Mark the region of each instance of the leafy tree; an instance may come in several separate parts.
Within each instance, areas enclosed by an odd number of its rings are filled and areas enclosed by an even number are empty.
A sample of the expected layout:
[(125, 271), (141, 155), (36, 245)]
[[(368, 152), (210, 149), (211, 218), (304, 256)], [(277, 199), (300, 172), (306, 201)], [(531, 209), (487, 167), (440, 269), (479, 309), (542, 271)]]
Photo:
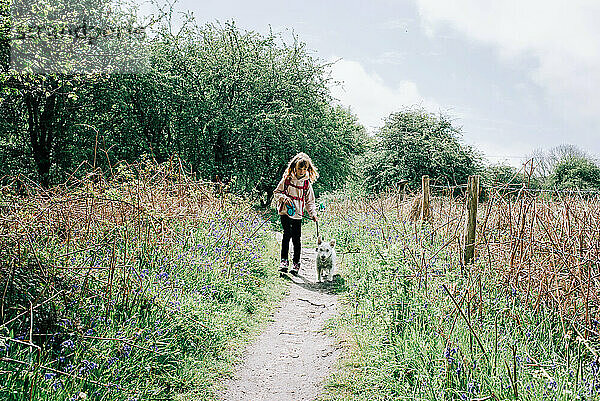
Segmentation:
[(589, 159), (585, 157), (577, 156), (564, 158), (556, 164), (553, 171), (548, 180), (548, 186), (552, 188), (565, 189), (600, 190), (600, 167)]
[[(164, 29), (152, 44), (152, 80), (156, 82), (156, 97), (161, 97), (162, 101), (155, 99), (140, 108), (147, 115), (155, 115), (153, 127), (167, 133), (158, 137), (169, 140), (164, 150), (178, 153), (185, 159), (205, 178), (225, 180), (236, 190), (263, 196), (267, 203), (289, 159), (300, 150), (310, 154), (323, 173), (315, 188), (319, 191), (333, 189), (342, 185), (350, 170), (351, 159), (364, 148), (365, 131), (347, 110), (331, 106), (328, 85), (327, 64), (323, 64), (309, 55), (304, 44), (293, 38), (292, 43), (286, 43), (280, 35), (271, 33), (265, 36), (239, 29), (233, 22), (222, 25), (210, 24), (198, 27), (192, 19), (176, 35)], [(169, 123), (166, 128), (161, 128), (160, 121)], [(156, 108), (164, 103), (162, 110)]]
[(10, 0), (0, 0), (0, 74), (4, 74), (8, 72), (10, 61), (10, 29), (11, 25), (10, 10)]
[(132, 62), (139, 59), (139, 54), (132, 51), (139, 39), (133, 35), (116, 35), (117, 40), (108, 40), (101, 34), (111, 31), (112, 27), (130, 27), (136, 17), (127, 10), (112, 7), (109, 0), (55, 1), (51, 4), (44, 1), (28, 2), (15, 0), (3, 4), (3, 15), (9, 14), (9, 24), (14, 34), (6, 40), (2, 49), (8, 48), (11, 65), (0, 73), (0, 98), (8, 101), (0, 109), (14, 117), (7, 123), (14, 135), (3, 144), (7, 155), (16, 154), (30, 156), (35, 166), (37, 180), (46, 187), (51, 184), (52, 172), (64, 161), (59, 157), (71, 156), (60, 145), (69, 141), (68, 135), (79, 120), (76, 111), (84, 106), (78, 99), (78, 91), (106, 74), (125, 67), (132, 68)]
[[(190, 17), (176, 33), (167, 17), (155, 23), (154, 34), (143, 38), (142, 51), (135, 53), (145, 62), (134, 75), (118, 68), (129, 65), (129, 43), (97, 44), (112, 50), (120, 63), (90, 70), (91, 60), (71, 60), (63, 66), (76, 69), (65, 71), (43, 71), (46, 59), (3, 73), (0, 88), (0, 115), (8, 117), (0, 122), (4, 132), (11, 133), (0, 142), (0, 158), (4, 175), (24, 171), (46, 186), (64, 180), (84, 160), (109, 172), (111, 163), (119, 160), (132, 161), (146, 154), (161, 162), (176, 154), (185, 159), (200, 176), (230, 183), (230, 188), (247, 194), (262, 195), (266, 203), (289, 159), (300, 150), (311, 155), (323, 174), (315, 187), (318, 192), (341, 186), (352, 170), (350, 166), (354, 155), (363, 151), (366, 136), (364, 130), (348, 110), (332, 106), (329, 91), (329, 65), (313, 58), (296, 37), (288, 44), (281, 35), (270, 33), (265, 36), (241, 30), (234, 23), (199, 25)], [(98, 10), (96, 20), (106, 18), (108, 25), (130, 26), (136, 22), (135, 13), (117, 12), (107, 17), (108, 3), (102, 0), (78, 0), (83, 4), (90, 4), (90, 9), (83, 8), (87, 16)], [(59, 2), (50, 14), (67, 5), (64, 0)], [(16, 154), (29, 162), (19, 165)], [(13, 41), (18, 49), (20, 41)]]
[(484, 179), (493, 185), (514, 184), (519, 185), (524, 183), (524, 178), (523, 174), (520, 170), (513, 166), (501, 164), (487, 166), (484, 172)]
[(408, 180), (413, 188), (419, 188), (422, 175), (428, 175), (439, 183), (460, 184), (465, 183), (469, 175), (482, 171), (481, 157), (470, 147), (463, 145), (459, 142), (460, 129), (453, 126), (449, 117), (442, 114), (436, 115), (421, 109), (407, 109), (392, 114), (387, 118), (365, 158), (365, 179), (369, 189), (378, 191), (394, 185), (402, 180)]
[(559, 163), (565, 159), (573, 157), (582, 157), (587, 158), (586, 153), (574, 145), (568, 144), (563, 144), (549, 149), (550, 150), (537, 149), (533, 151), (529, 158), (533, 159), (534, 173), (534, 178), (543, 183), (549, 178), (558, 163)]

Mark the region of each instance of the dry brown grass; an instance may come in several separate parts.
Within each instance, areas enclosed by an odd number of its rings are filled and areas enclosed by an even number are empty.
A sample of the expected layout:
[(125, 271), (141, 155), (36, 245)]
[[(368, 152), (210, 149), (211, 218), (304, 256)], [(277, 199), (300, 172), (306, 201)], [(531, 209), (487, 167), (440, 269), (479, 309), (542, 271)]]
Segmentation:
[[(140, 257), (152, 261), (152, 250), (159, 248), (167, 255), (179, 239), (175, 231), (181, 223), (191, 227), (214, 218), (215, 213), (227, 208), (226, 218), (229, 222), (228, 236), (232, 237), (232, 230), (248, 230), (236, 226), (237, 218), (245, 214), (250, 215), (249, 204), (225, 192), (222, 185), (195, 179), (192, 173), (186, 170), (180, 160), (175, 158), (160, 165), (153, 162), (130, 164), (122, 163), (112, 168), (110, 179), (95, 168), (81, 178), (72, 178), (62, 185), (48, 190), (17, 177), (0, 189), (0, 320), (4, 323), (24, 310), (14, 284), (20, 277), (23, 286), (31, 287), (34, 280), (40, 284), (36, 286), (33, 307), (60, 291), (59, 279), (67, 275), (80, 283), (82, 293), (86, 292), (92, 280), (96, 283), (93, 287), (102, 289), (101, 295), (108, 304), (118, 295), (122, 300), (130, 297), (141, 284), (136, 272), (128, 268)], [(87, 262), (78, 255), (96, 253), (112, 255), (108, 260)], [(228, 247), (235, 248), (235, 241), (225, 238)], [(243, 237), (251, 237), (253, 233), (245, 232)], [(133, 297), (128, 303), (137, 302)], [(87, 296), (97, 296), (90, 292)]]
[[(543, 306), (559, 312), (565, 326), (570, 322), (586, 327), (589, 333), (599, 334), (592, 329), (592, 319), (600, 320), (600, 198), (587, 196), (576, 193), (543, 193), (525, 190), (508, 194), (502, 188), (489, 190), (487, 201), (479, 203), (476, 242), (477, 268), (486, 270), (486, 274), (493, 276), (510, 292), (515, 291), (536, 310)], [(466, 216), (465, 199), (461, 197), (449, 197), (450, 190), (430, 198), (433, 217), (431, 222), (433, 230), (441, 238), (440, 245), (455, 255), (455, 263), (461, 263), (464, 243), (464, 229)], [(421, 213), (421, 200), (420, 195), (405, 197), (400, 193), (389, 192), (379, 197), (358, 202), (350, 207), (357, 210), (375, 211), (386, 220), (387, 225), (400, 231), (399, 224), (418, 221)], [(430, 255), (438, 254), (434, 248)]]

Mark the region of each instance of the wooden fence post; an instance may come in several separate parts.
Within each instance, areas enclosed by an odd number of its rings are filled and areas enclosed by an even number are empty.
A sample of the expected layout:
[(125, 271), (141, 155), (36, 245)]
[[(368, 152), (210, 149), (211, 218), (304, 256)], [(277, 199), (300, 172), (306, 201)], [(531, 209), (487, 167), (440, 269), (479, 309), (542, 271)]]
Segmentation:
[(422, 175), (422, 191), (421, 214), (421, 221), (430, 221), (431, 219), (430, 206), (429, 202), (430, 196), (429, 175)]
[(465, 229), (465, 238), (464, 261), (465, 265), (473, 262), (474, 256), (477, 213), (477, 207), (479, 192), (479, 176), (475, 175), (476, 176), (469, 176), (466, 195), (467, 223)]

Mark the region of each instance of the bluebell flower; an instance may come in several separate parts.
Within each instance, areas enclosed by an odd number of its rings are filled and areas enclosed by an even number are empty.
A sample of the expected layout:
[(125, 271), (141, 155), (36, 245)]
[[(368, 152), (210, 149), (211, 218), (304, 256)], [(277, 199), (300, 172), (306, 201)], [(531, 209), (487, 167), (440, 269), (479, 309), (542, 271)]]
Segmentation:
[(593, 376), (597, 376), (600, 370), (600, 366), (596, 360), (593, 360), (590, 364), (590, 365), (592, 372)]
[(128, 344), (124, 344), (126, 345), (123, 345), (122, 349), (124, 356), (129, 357), (129, 356), (131, 352), (131, 346), (128, 345)]
[(54, 378), (56, 375), (55, 373), (51, 372), (46, 372), (44, 375), (44, 379), (46, 380), (50, 380)]
[(87, 360), (82, 360), (83, 367), (82, 365), (79, 369), (79, 374), (86, 374), (97, 368), (98, 368), (98, 364), (94, 362), (91, 362)]

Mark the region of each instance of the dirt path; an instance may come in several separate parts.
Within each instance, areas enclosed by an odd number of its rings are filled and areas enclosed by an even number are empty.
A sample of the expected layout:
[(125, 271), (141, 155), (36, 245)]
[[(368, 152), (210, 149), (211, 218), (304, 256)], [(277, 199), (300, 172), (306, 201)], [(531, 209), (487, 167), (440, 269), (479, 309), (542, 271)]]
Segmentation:
[(262, 400), (277, 401), (311, 401), (315, 399), (321, 388), (323, 380), (338, 357), (339, 351), (334, 345), (333, 340), (321, 332), (327, 320), (337, 312), (337, 296), (330, 293), (328, 284), (316, 284), (315, 250), (306, 243), (302, 251), (301, 268), (300, 277), (284, 276), (290, 281), (288, 294), (274, 314), (272, 322), (249, 348), (243, 364), (239, 366), (234, 379), (225, 382), (225, 390), (221, 396), (222, 401)]

